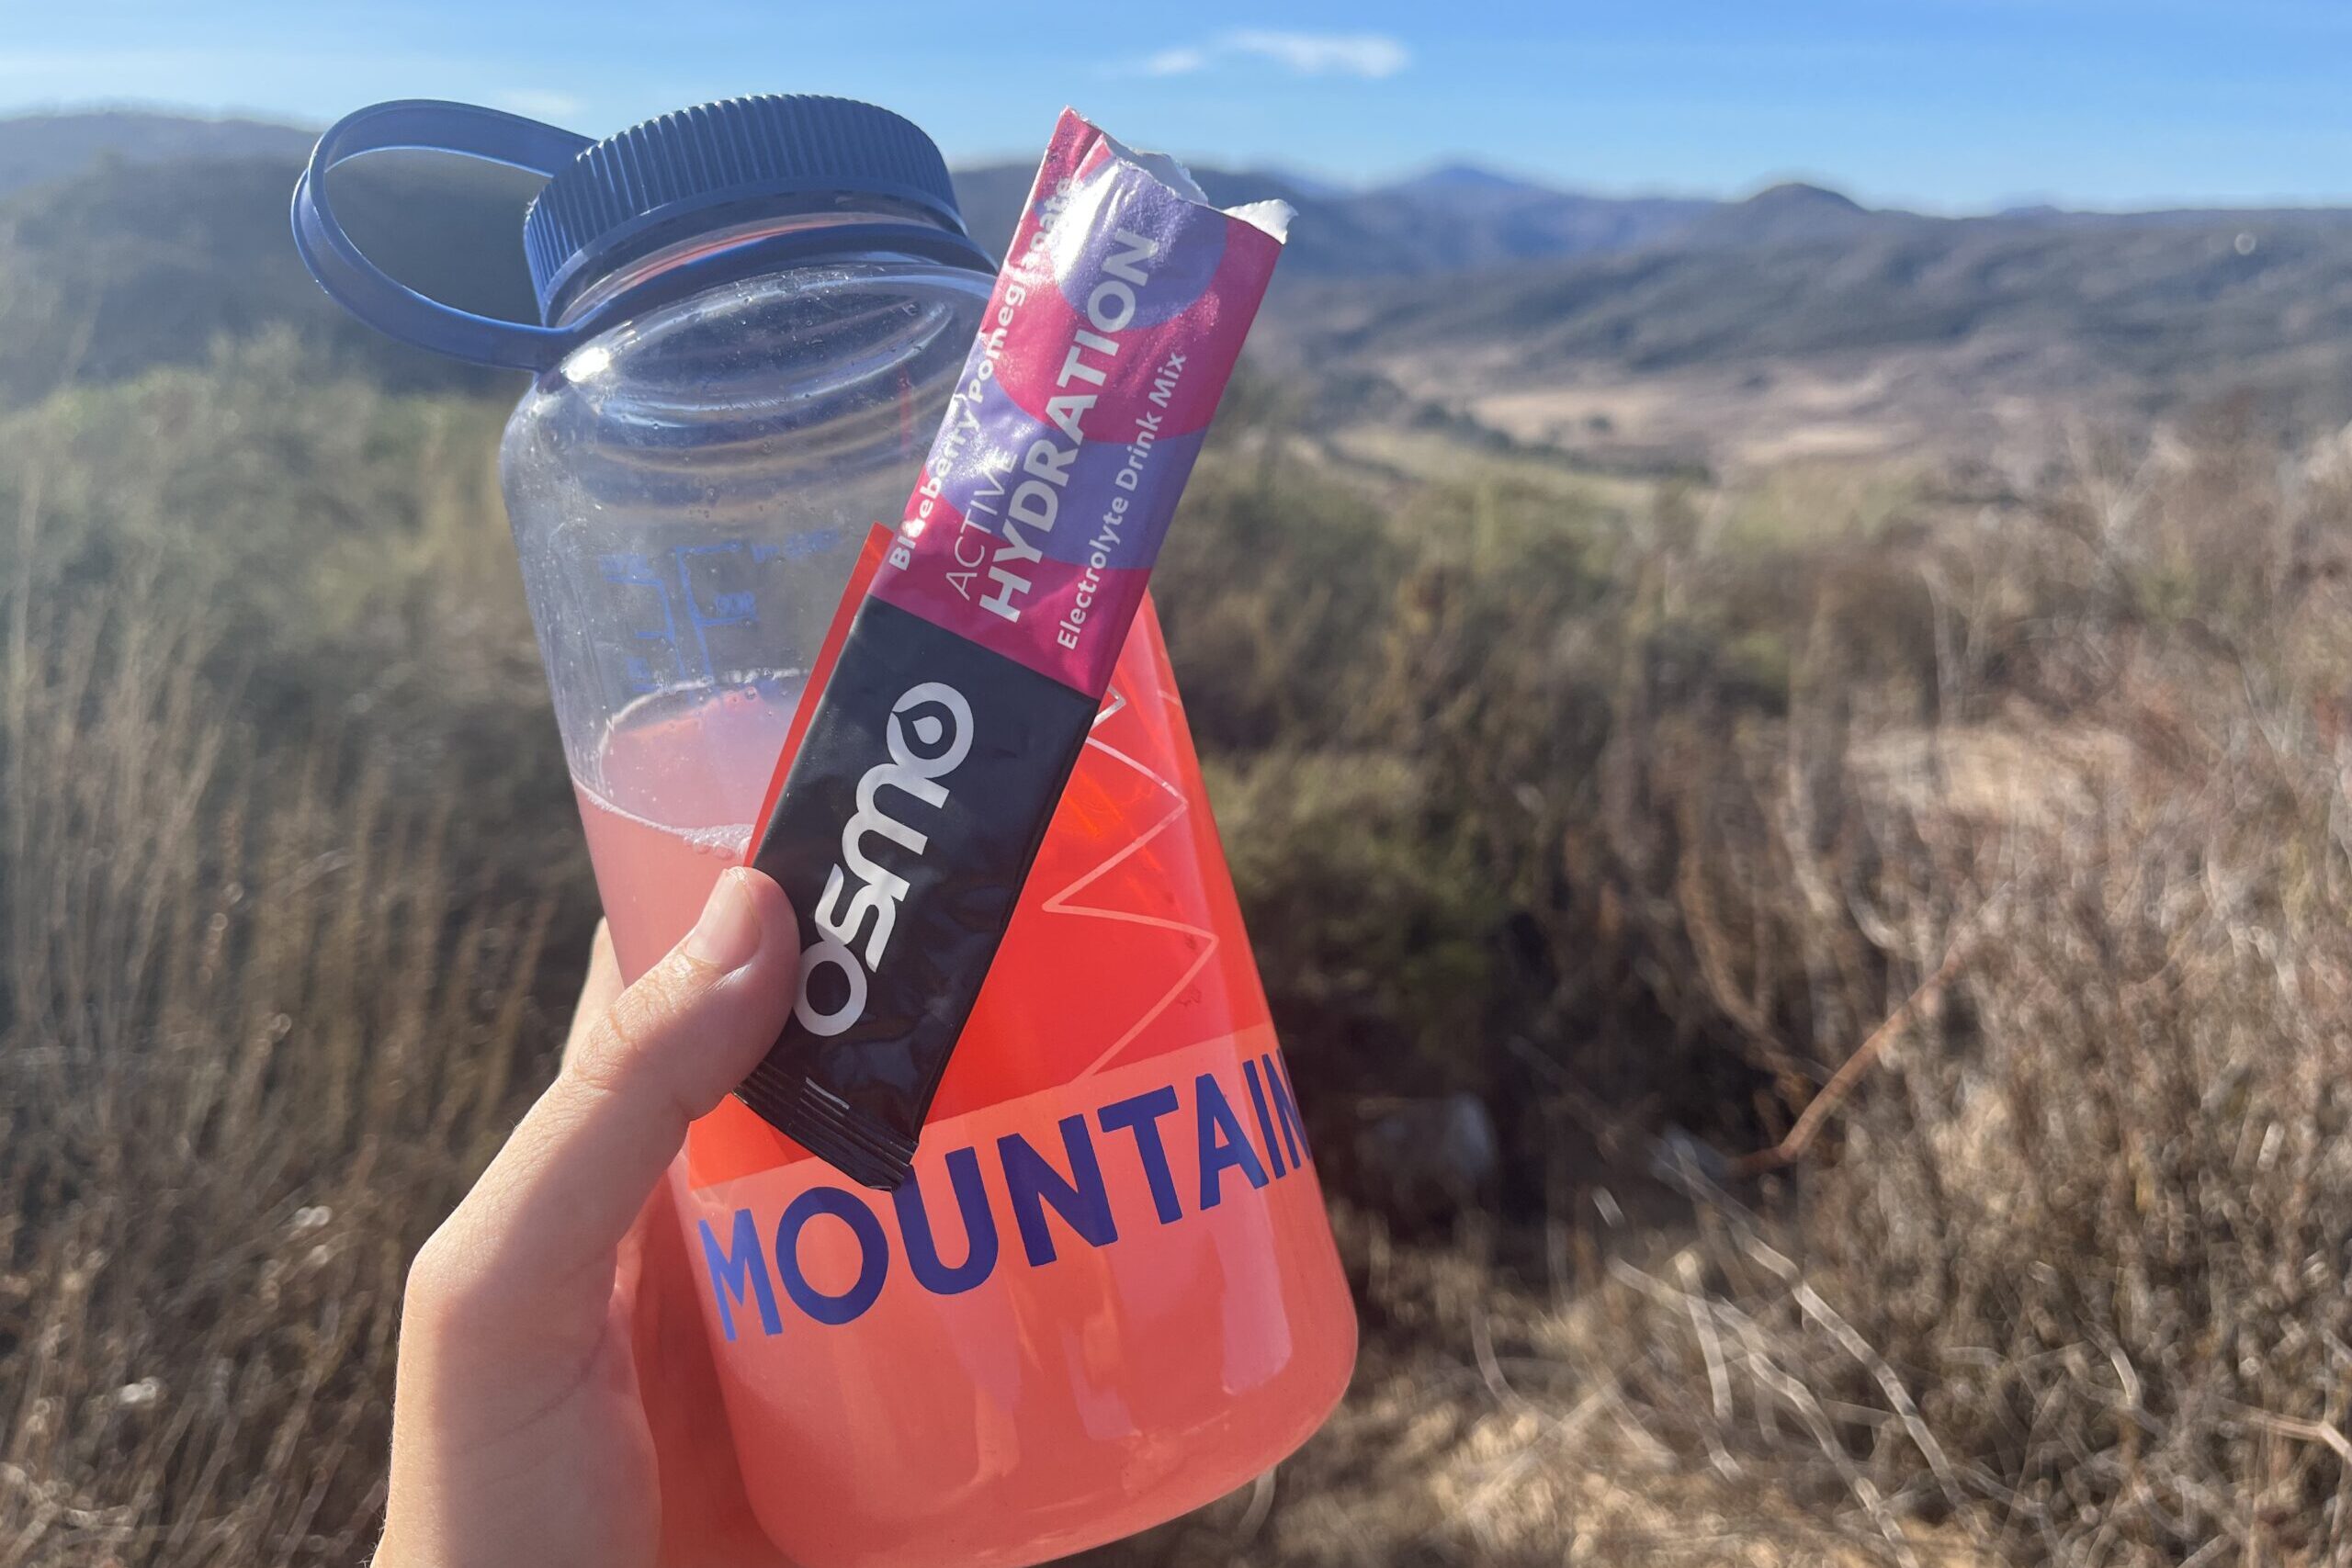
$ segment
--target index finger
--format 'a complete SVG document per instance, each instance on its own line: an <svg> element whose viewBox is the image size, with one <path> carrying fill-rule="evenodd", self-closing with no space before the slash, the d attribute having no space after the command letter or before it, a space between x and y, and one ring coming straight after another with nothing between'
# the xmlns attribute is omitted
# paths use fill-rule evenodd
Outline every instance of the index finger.
<svg viewBox="0 0 2352 1568"><path fill-rule="evenodd" d="M561 1060L570 1061L582 1040L626 987L607 919L600 919L594 932L589 963L561 1054Z"/></svg>

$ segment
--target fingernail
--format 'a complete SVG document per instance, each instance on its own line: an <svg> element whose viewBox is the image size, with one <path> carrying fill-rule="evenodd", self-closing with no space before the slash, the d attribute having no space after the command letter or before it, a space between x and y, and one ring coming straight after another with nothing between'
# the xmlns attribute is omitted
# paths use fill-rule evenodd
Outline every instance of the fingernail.
<svg viewBox="0 0 2352 1568"><path fill-rule="evenodd" d="M746 871L732 867L720 875L696 923L684 943L685 953L697 962L730 971L749 962L759 950L763 931Z"/></svg>

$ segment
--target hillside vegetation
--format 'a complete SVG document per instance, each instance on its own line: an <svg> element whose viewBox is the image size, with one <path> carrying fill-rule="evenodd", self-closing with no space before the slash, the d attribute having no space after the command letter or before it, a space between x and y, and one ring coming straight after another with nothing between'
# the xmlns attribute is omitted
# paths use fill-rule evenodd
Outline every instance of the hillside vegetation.
<svg viewBox="0 0 2352 1568"><path fill-rule="evenodd" d="M1292 283L1208 444L1154 586L1366 1328L1357 1383L1329 1427L1257 1486L1091 1560L1104 1564L2057 1563L2068 1568L2352 1562L2352 446L2335 432L2348 231L2331 215L1924 220L1792 188L1738 206L1644 217L1580 254L1396 282ZM0 1557L33 1568L326 1568L364 1559L379 1517L396 1310L406 1262L551 1069L596 908L494 483L504 384L428 366L337 321L284 247L285 164L121 160L0 197ZM1414 196L1560 246L1566 209L1456 172ZM425 268L504 220L490 190L406 229ZM1492 1128L1492 1170L1404 1162L1437 1115ZM1823 457L1825 436L1868 426L1874 458ZM514 271L455 269L448 288L513 291ZM374 216L400 239L399 169Z"/></svg>
<svg viewBox="0 0 2352 1568"><path fill-rule="evenodd" d="M2096 454L2062 487L1985 512L1928 487L1792 535L1740 493L1608 487L1502 465L1415 483L1312 457L1282 434L1293 400L1261 384L1238 395L1174 531L1159 592L1233 860L1364 1304L1368 1352L1342 1416L1267 1486L1102 1556L1125 1562L1616 1560L2147 1562L2341 1560L2343 1346L2352 1342L2352 1169L2342 1155L2352 984L2342 682L2352 504L2339 472L2290 465L2224 420L2142 457ZM282 341L109 389L64 391L7 419L1 509L0 792L0 1559L45 1564L344 1563L364 1549L379 1497L393 1317L404 1261L548 1069L594 909L489 473L497 407L324 382ZM1490 1205L1450 1218L1401 1208L1363 1151L1392 1107L1453 1092L1489 1108L1504 1154ZM1823 1085L1892 1016L1849 1100ZM1736 1162L1794 1132L1800 1157L1768 1170Z"/></svg>

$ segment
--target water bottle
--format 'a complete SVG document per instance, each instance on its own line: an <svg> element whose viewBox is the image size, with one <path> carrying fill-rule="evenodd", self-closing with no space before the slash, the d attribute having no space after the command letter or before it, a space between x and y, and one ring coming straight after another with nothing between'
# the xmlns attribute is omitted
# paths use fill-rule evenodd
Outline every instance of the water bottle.
<svg viewBox="0 0 2352 1568"><path fill-rule="evenodd" d="M733 1100L695 1125L657 1201L639 1347L664 1466L664 1529L677 1560L786 1560L809 1566L1033 1563L1134 1531L1212 1499L1267 1470L1320 1424L1350 1376L1356 1328L1290 1079L1273 1035L1156 618L1146 603L929 1117L910 1180L888 1194L851 1183ZM718 873L740 861L820 645L902 507L977 329L995 267L966 232L942 157L916 126L877 107L819 96L762 96L667 114L599 142L492 109L412 99L359 110L322 136L294 196L295 239L315 277L356 315L413 344L534 373L502 442L503 494L597 882L625 973L642 973L690 926ZM521 323L474 316L412 293L360 254L334 216L335 166L386 149L432 149L546 175L520 235L543 319Z"/></svg>

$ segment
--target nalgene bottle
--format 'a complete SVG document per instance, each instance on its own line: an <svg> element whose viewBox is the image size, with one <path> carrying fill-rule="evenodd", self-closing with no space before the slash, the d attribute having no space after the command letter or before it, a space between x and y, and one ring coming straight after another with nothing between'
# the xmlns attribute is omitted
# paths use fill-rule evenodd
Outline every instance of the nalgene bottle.
<svg viewBox="0 0 2352 1568"><path fill-rule="evenodd" d="M732 1100L697 1124L650 1212L639 1357L663 1469L665 1532L673 1560L834 1565L1034 1563L1153 1524L1247 1482L1303 1441L1341 1393L1356 1330L1289 1077L1275 1042L1155 617L1144 607L924 1126L911 1178L887 1194L854 1183ZM328 130L295 194L296 241L319 281L360 317L413 344L535 373L505 431L501 468L513 532L598 885L625 971L642 972L689 927L717 874L741 858L808 672L882 522L898 518L980 321L995 265L966 234L944 163L925 135L894 113L842 99L739 98L664 116L600 142L482 107L410 100L363 109ZM338 163L388 148L429 148L547 175L520 235L544 319L498 322L421 299L372 266L341 231L332 203Z"/></svg>

